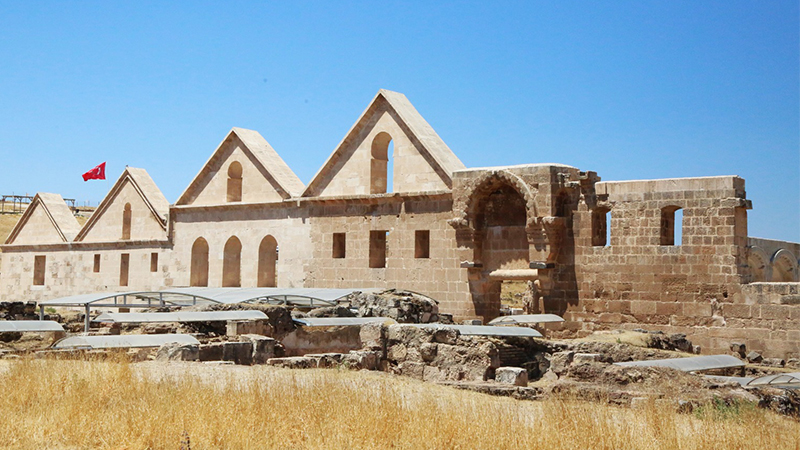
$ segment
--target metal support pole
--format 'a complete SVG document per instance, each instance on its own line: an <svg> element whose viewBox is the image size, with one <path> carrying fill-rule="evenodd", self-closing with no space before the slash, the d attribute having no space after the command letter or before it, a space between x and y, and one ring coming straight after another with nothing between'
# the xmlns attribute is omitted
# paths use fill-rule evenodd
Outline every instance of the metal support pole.
<svg viewBox="0 0 800 450"><path fill-rule="evenodd" d="M88 303L85 306L85 332L88 333L90 329L90 307Z"/></svg>
<svg viewBox="0 0 800 450"><path fill-rule="evenodd" d="M162 306L163 307L165 303L164 304L163 293L159 293L160 306Z"/></svg>
<svg viewBox="0 0 800 450"><path fill-rule="evenodd" d="M40 308L39 314L39 318L40 320L44 320L45 307L43 305L39 305L39 310Z"/></svg>

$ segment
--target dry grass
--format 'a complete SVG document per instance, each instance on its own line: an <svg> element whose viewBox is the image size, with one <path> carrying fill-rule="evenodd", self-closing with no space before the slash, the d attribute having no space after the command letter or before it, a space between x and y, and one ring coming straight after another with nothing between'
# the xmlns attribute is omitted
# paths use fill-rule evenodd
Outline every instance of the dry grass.
<svg viewBox="0 0 800 450"><path fill-rule="evenodd" d="M750 407L699 416L675 414L670 408L650 407L637 411L596 404L564 401L526 402L456 390L377 373L359 373L333 370L292 371L269 368L211 367L201 364L136 364L108 362L21 360L0 371L4 394L0 399L0 446L7 448L190 448L199 449L222 448L400 448L427 449L454 448L595 449L693 449L798 448L800 425L795 421Z"/></svg>

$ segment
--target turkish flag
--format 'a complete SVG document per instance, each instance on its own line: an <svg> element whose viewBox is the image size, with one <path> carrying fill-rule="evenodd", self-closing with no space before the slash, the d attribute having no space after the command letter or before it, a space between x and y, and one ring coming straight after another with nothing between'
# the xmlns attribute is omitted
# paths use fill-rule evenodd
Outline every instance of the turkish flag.
<svg viewBox="0 0 800 450"><path fill-rule="evenodd" d="M88 171L82 175L84 181L87 181L91 179L96 179L105 180L105 168L106 162L104 162L99 165Z"/></svg>

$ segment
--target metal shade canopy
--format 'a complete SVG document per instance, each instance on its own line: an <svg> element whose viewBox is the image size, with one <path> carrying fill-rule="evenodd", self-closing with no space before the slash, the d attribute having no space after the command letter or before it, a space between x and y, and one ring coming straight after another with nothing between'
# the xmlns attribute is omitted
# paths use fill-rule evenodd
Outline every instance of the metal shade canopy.
<svg viewBox="0 0 800 450"><path fill-rule="evenodd" d="M663 367L676 369L681 371L688 372L730 368L744 367L746 364L739 359L729 355L709 355L705 356L639 361L613 363L616 365L623 366Z"/></svg>
<svg viewBox="0 0 800 450"><path fill-rule="evenodd" d="M370 323L388 323L393 324L397 322L395 320L387 317L333 317L329 318L296 318L292 320L297 323L304 326L314 327L329 326L358 326Z"/></svg>
<svg viewBox="0 0 800 450"><path fill-rule="evenodd" d="M0 332L63 332L64 330L61 324L54 321L32 320L22 320L18 321L0 321Z"/></svg>
<svg viewBox="0 0 800 450"><path fill-rule="evenodd" d="M548 323L564 322L565 320L561 317L554 314L529 314L525 315L518 315L500 316L487 323L490 325L506 325L525 324Z"/></svg>
<svg viewBox="0 0 800 450"><path fill-rule="evenodd" d="M56 349L97 349L120 348L138 348L159 347L165 343L195 344L199 345L199 341L191 335L185 334L159 334L155 335L121 335L99 336L77 336L65 338L60 340L52 346Z"/></svg>
<svg viewBox="0 0 800 450"><path fill-rule="evenodd" d="M737 382L743 387L767 387L785 389L800 389L800 372L786 373L762 376L756 378L748 377L736 377L714 376L708 376L708 378L722 381Z"/></svg>
<svg viewBox="0 0 800 450"><path fill-rule="evenodd" d="M152 313L104 313L92 320L95 322L128 323L147 323L170 322L200 322L217 321L266 319L268 316L261 311L255 310L244 310L240 311L203 311L199 312L191 311L162 312Z"/></svg>
<svg viewBox="0 0 800 450"><path fill-rule="evenodd" d="M453 329L459 331L461 335L509 337L511 336L526 337L542 337L542 334L532 328L493 326L469 325L457 325L434 323L428 324L409 324L407 325L422 328L438 328Z"/></svg>

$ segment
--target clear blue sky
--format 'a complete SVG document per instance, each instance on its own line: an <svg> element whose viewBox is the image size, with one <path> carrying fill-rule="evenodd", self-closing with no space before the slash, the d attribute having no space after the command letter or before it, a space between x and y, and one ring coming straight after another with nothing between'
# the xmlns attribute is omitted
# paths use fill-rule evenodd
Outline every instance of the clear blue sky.
<svg viewBox="0 0 800 450"><path fill-rule="evenodd" d="M800 241L800 21L797 1L725 1L503 2L359 2L0 2L0 149L5 170L0 178L0 193L53 192L97 204L126 165L145 168L173 203L232 126L258 130L307 184L380 87L403 92L468 167L556 161L596 172L605 180L731 175L743 176L755 208L749 212L750 236ZM82 182L81 173L106 160L110 182Z"/></svg>

